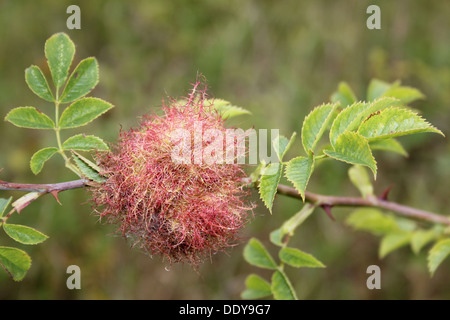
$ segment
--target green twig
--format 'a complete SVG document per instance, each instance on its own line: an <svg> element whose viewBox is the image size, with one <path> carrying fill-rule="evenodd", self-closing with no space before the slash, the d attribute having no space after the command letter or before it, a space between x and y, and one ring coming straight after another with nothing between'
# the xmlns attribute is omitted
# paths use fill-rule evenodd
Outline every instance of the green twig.
<svg viewBox="0 0 450 320"><path fill-rule="evenodd" d="M62 156L65 162L65 166L76 174L80 177L82 176L80 170L73 164L71 162L69 158L65 153L63 148L62 145L60 134L59 119L59 106L60 102L58 101L59 99L59 94L58 90L56 90L55 107L55 127L54 129L56 136L58 151L58 153Z"/></svg>

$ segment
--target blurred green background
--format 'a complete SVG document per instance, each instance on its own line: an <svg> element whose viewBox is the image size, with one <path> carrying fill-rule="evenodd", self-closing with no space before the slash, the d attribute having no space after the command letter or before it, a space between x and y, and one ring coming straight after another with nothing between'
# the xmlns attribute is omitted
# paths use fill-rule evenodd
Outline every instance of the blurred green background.
<svg viewBox="0 0 450 320"><path fill-rule="evenodd" d="M24 69L34 63L47 71L43 48L45 40L57 32L67 32L77 46L76 61L94 55L100 63L100 83L91 95L103 98L117 107L80 131L100 136L109 141L116 140L121 125L125 130L136 124L137 117L160 105L164 96L182 96L200 72L207 78L211 94L252 110L253 116L240 118L232 124L247 128L280 129L281 134L289 137L293 130L299 132L304 116L315 106L328 100L340 81L348 81L360 99L364 99L367 84L374 77L390 82L399 79L405 85L418 87L428 98L413 104L427 119L449 136L450 104L450 2L433 0L398 1L376 0L381 9L381 30L368 30L366 8L374 1L270 1L215 0L211 1L23 1L1 0L0 5L0 112L2 119L12 107L32 105L51 114L54 108L33 95L24 82ZM268 278L270 274L250 266L242 258L243 243L224 254L216 255L196 272L189 266L172 266L131 249L123 238L111 235L115 227L100 225L92 214L85 189L60 193L61 206L50 196L43 197L12 218L9 222L29 225L49 235L50 239L37 246L19 246L30 254L34 262L24 280L16 284L0 269L0 299L239 299L246 275L256 272ZM445 261L431 279L426 268L426 250L416 256L406 247L378 260L378 239L366 233L353 231L343 223L349 209L334 210L338 222L332 222L322 211L317 211L297 232L290 244L313 254L328 266L324 270L304 269L287 271L301 299L450 299L450 261ZM376 154L380 172L374 189L379 193L392 184L391 200L449 215L450 197L450 146L447 140L435 135L424 134L400 139L410 154L409 158L383 153ZM0 180L33 183L60 182L77 178L56 157L52 158L37 177L31 173L28 162L33 152L55 143L53 133L23 129L2 121L0 125ZM268 242L268 234L301 208L299 201L278 196L271 216L254 194L258 206L254 219L243 234L245 239L254 236L262 240L274 255L278 251ZM347 179L347 165L325 161L312 176L309 191L339 195L358 195ZM372 264L380 265L382 274L382 290L366 289L366 267ZM80 266L82 274L82 290L68 290L66 268L73 264ZM66 7L75 3L81 7L81 30L68 30ZM13 245L2 231L0 239L2 245ZM288 157L301 153L299 140ZM16 196L20 193L2 192L2 197Z"/></svg>

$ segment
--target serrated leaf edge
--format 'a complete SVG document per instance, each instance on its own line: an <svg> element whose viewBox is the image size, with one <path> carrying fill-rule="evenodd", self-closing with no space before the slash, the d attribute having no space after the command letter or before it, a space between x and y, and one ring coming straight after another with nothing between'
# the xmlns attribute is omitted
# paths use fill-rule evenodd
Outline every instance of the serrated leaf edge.
<svg viewBox="0 0 450 320"><path fill-rule="evenodd" d="M304 119L302 126L301 133L301 139L303 147L306 152L309 152L310 149L313 150L323 135L329 124L335 111L340 104L339 102L334 102L336 103L324 103L320 105L315 107ZM330 105L331 109L327 116L325 120L322 124L320 129L316 136L315 140L312 146L309 148L305 145L304 138L304 132L305 124L319 108L322 108L329 105Z"/></svg>
<svg viewBox="0 0 450 320"><path fill-rule="evenodd" d="M47 129L51 129L55 128L55 124L53 120L48 116L44 113L40 111L36 108L31 106L25 106L23 107L17 107L10 110L7 115L6 115L4 120L9 122L18 127L30 129L41 129L45 130ZM22 110L26 109L30 110L34 110L40 114L45 118L48 119L52 123L52 127L50 128L36 128L18 125L8 119L11 113L18 110L18 109L22 109Z"/></svg>
<svg viewBox="0 0 450 320"><path fill-rule="evenodd" d="M259 182L258 189L260 198L264 203L267 209L268 208L271 214L272 212L273 202L277 193L276 187L277 189L279 182L280 182L283 168L283 164L281 163L279 163L279 170L277 171L278 177L278 181L277 179L275 191L270 201L271 203L269 207L269 203L263 198L260 190L261 180L263 178L264 174L264 169L268 167L267 166L264 168Z"/></svg>
<svg viewBox="0 0 450 320"><path fill-rule="evenodd" d="M306 157L300 156L292 159L287 163L285 167L284 174L285 178L293 184L295 188L299 193L304 203L305 201L305 191L311 177L312 173L314 170L315 162L315 158L313 154L311 152L312 163L310 167L310 173L306 181L304 190L300 190L299 185L298 187L297 183L290 179L287 172L288 172L288 167L289 169L292 165L292 161L296 160L297 159L309 159L310 156Z"/></svg>
<svg viewBox="0 0 450 320"><path fill-rule="evenodd" d="M96 87L99 82L99 65L97 59L94 57L87 57L79 62L70 75L64 88L61 96L59 100L62 103L68 103L76 101L83 98L84 97L91 91ZM97 73L97 75L96 80L91 89L81 96L80 96L74 100L65 100L66 97L70 91L66 92L67 86L75 75L78 68L82 63L88 60L88 59L92 59L94 62L96 67Z"/></svg>

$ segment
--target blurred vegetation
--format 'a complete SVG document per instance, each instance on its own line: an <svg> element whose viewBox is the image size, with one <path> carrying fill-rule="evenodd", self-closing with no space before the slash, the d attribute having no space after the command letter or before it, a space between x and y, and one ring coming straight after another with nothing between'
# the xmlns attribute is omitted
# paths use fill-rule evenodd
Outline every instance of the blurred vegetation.
<svg viewBox="0 0 450 320"><path fill-rule="evenodd" d="M82 131L112 141L116 140L120 127L127 129L135 125L138 117L158 106L166 95L181 97L199 72L206 76L211 94L250 109L254 116L241 118L233 124L246 128L278 128L285 137L299 130L304 116L315 106L328 100L340 81L347 81L362 100L369 80L375 77L390 82L399 79L404 84L419 88L428 98L413 105L449 137L450 105L450 1L376 1L381 8L382 30L367 30L366 25L368 1L280 1L194 0L158 1L76 1L81 9L81 30L66 30L66 8L75 1L24 1L1 0L0 5L0 114L3 118L11 107L31 105L43 110L53 105L43 103L29 91L24 80L24 69L33 64L46 68L43 48L45 40L55 32L66 31L77 46L76 61L94 55L100 63L100 83L92 94L115 104L116 108ZM24 281L16 284L0 271L0 299L239 299L246 276L256 270L242 260L243 244L224 254L215 255L196 272L188 266L172 266L168 272L166 264L129 249L125 240L111 235L115 227L99 225L91 210L85 189L60 193L61 206L50 196L42 198L11 219L11 223L27 224L48 234L51 238L39 246L25 248L34 262ZM328 266L322 270L288 270L300 297L304 299L450 299L450 261L445 261L432 279L426 269L425 251L416 257L408 247L395 252L380 261L377 256L379 240L368 234L353 231L342 223L349 209L334 210L338 222L332 222L323 212L317 211L298 231L290 244L313 254ZM390 198L401 203L449 215L450 197L450 147L448 140L432 135L420 135L401 139L410 155L409 159L377 152L379 171L376 187L378 193L394 183ZM53 143L54 136L45 132L17 128L3 121L0 125L0 157L1 179L14 182L47 183L76 179L57 156L53 158L38 176L32 175L28 162L33 152ZM245 231L244 237L257 236L269 247L268 234L302 206L297 200L277 197L272 217L255 196L258 206L254 219ZM347 179L346 165L324 161L314 174L308 190L325 194L358 195ZM382 289L370 291L366 287L366 267L372 264L380 265L382 273ZM72 264L80 265L82 275L82 290L66 289L66 267ZM1 245L8 245L8 239L1 233ZM292 153L300 153L298 142ZM19 194L3 192L2 197Z"/></svg>

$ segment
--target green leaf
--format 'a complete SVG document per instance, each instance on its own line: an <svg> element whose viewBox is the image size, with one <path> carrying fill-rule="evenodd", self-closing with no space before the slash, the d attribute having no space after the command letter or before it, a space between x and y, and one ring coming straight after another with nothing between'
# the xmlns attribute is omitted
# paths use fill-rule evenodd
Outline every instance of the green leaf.
<svg viewBox="0 0 450 320"><path fill-rule="evenodd" d="M406 108L389 108L379 112L379 113L374 114L363 122L357 132L371 141L379 139L393 138L394 137L423 132L433 132L438 133L444 136L442 132L434 127L417 114Z"/></svg>
<svg viewBox="0 0 450 320"><path fill-rule="evenodd" d="M21 225L12 224L4 224L3 228L6 233L14 240L23 244L32 245L40 243L46 240L48 236L30 227L25 226Z"/></svg>
<svg viewBox="0 0 450 320"><path fill-rule="evenodd" d="M31 266L31 259L26 252L16 248L6 247L0 247L0 263L2 266L15 281L21 281L24 277Z"/></svg>
<svg viewBox="0 0 450 320"><path fill-rule="evenodd" d="M247 244L244 249L244 257L247 262L252 265L262 268L271 269L276 270L277 266L273 258L272 257L260 241L255 238L251 238Z"/></svg>
<svg viewBox="0 0 450 320"><path fill-rule="evenodd" d="M332 94L331 98L331 102L336 103L334 102L339 102L343 107L353 104L357 100L356 96L349 85L345 82L340 82L337 91Z"/></svg>
<svg viewBox="0 0 450 320"><path fill-rule="evenodd" d="M295 133L294 131L289 140L285 137L281 135L276 138L274 138L272 142L273 144L274 149L277 154L279 161L281 162L285 155L288 151L292 145L294 141L296 136L296 131Z"/></svg>
<svg viewBox="0 0 450 320"><path fill-rule="evenodd" d="M25 70L25 76L26 82L31 90L38 96L43 99L48 101L53 102L54 100L53 94L52 94L47 81L44 75L38 66L33 65Z"/></svg>
<svg viewBox="0 0 450 320"><path fill-rule="evenodd" d="M85 177L93 181L100 183L104 182L106 179L99 174L100 169L95 165L91 162L77 153L73 152L73 157L75 162L77 166Z"/></svg>
<svg viewBox="0 0 450 320"><path fill-rule="evenodd" d="M436 239L439 235L439 234L436 229L432 229L428 230L418 230L413 233L411 241L411 247L414 253L417 254L420 252L423 247L432 241Z"/></svg>
<svg viewBox="0 0 450 320"><path fill-rule="evenodd" d="M98 64L96 59L92 57L85 59L81 61L72 73L63 92L61 96L60 103L66 103L74 101L84 96L90 92L97 85L99 81L99 69Z"/></svg>
<svg viewBox="0 0 450 320"><path fill-rule="evenodd" d="M312 173L314 169L314 156L310 151L308 158L304 157L299 157L292 159L287 163L285 171L285 175L288 180L293 183L294 187L300 194L304 203L305 199L305 191L309 180Z"/></svg>
<svg viewBox="0 0 450 320"><path fill-rule="evenodd" d="M255 183L260 180L259 179L262 174L264 169L265 169L266 165L265 161L263 159L257 166L254 171L250 174L250 176L252 183Z"/></svg>
<svg viewBox="0 0 450 320"><path fill-rule="evenodd" d="M377 165L370 148L367 139L357 133L353 132L343 132L338 138L335 145L334 150L324 150L325 154L337 160L345 162L351 164L357 164L367 166L372 170L375 179L376 179L377 169Z"/></svg>
<svg viewBox="0 0 450 320"><path fill-rule="evenodd" d="M417 89L405 86L392 86L386 90L382 95L383 96L387 96L396 98L402 101L404 105L405 104L408 104L416 100L425 98L424 94Z"/></svg>
<svg viewBox="0 0 450 320"><path fill-rule="evenodd" d="M297 300L297 297L295 292L288 278L284 272L278 270L273 273L272 278L272 291L273 295L276 300Z"/></svg>
<svg viewBox="0 0 450 320"><path fill-rule="evenodd" d="M429 252L427 259L428 259L428 266L429 272L433 275L439 266L450 253L450 239L443 239L438 242L433 246Z"/></svg>
<svg viewBox="0 0 450 320"><path fill-rule="evenodd" d="M73 150L71 150L74 155L75 155L89 166L96 172L99 173L103 170L93 162L88 159L77 152Z"/></svg>
<svg viewBox="0 0 450 320"><path fill-rule="evenodd" d="M19 127L35 129L53 129L55 126L54 122L46 115L42 113L33 107L19 107L13 109L6 115L5 120L10 122L15 125Z"/></svg>
<svg viewBox="0 0 450 320"><path fill-rule="evenodd" d="M381 97L392 97L401 100L403 104L407 104L416 100L421 99L425 97L423 93L416 89L406 86L400 86L400 81L397 81L391 84L377 79L373 79L368 87L367 100L371 101Z"/></svg>
<svg viewBox="0 0 450 320"><path fill-rule="evenodd" d="M396 139L392 138L388 139L384 139L380 140L369 141L369 145L372 150L380 150L393 152L404 156L408 156L407 152L403 147Z"/></svg>
<svg viewBox="0 0 450 320"><path fill-rule="evenodd" d="M353 104L346 108L337 115L333 122L331 126L329 137L333 148L337 139L343 132L348 131L355 131L359 127L363 120L370 116L373 113L391 106L399 105L401 102L397 99L389 97L384 97L374 101L371 103L358 102Z"/></svg>
<svg viewBox="0 0 450 320"><path fill-rule="evenodd" d="M217 110L223 119L228 119L237 116L247 114L251 114L251 112L241 107L235 106L233 105L229 102L225 100L221 99L209 99L204 102L204 104L209 107L212 103L214 109Z"/></svg>
<svg viewBox="0 0 450 320"><path fill-rule="evenodd" d="M406 218L395 217L395 220L399 228L400 229L398 230L411 232L417 229L417 225L416 221Z"/></svg>
<svg viewBox="0 0 450 320"><path fill-rule="evenodd" d="M369 104L362 102L356 102L343 110L337 115L332 124L330 129L329 138L331 144L334 148L337 138L344 132L347 131L351 131L357 129L359 125L362 120L362 113L369 108Z"/></svg>
<svg viewBox="0 0 450 320"><path fill-rule="evenodd" d="M289 219L285 221L281 227L281 239L284 235L288 235L287 234L291 236L293 235L295 230L311 215L315 208L316 207L312 204L308 203L304 205L302 209L290 218Z"/></svg>
<svg viewBox="0 0 450 320"><path fill-rule="evenodd" d="M62 114L59 123L60 128L64 129L69 128L73 128L83 126L89 123L113 107L113 105L101 99L95 98L84 98L79 100L78 100L66 108Z"/></svg>
<svg viewBox="0 0 450 320"><path fill-rule="evenodd" d="M329 125L329 123L333 120L335 115L335 111L339 103L330 104L324 104L315 108L306 116L302 126L302 130L301 132L302 138L302 142L304 149L307 153L311 150L313 151L316 145Z"/></svg>
<svg viewBox="0 0 450 320"><path fill-rule="evenodd" d="M272 294L271 287L271 285L265 280L259 276L254 274L252 274L247 277L245 282L246 286L247 289L243 292L242 291L241 297L244 299L256 299L268 296Z"/></svg>
<svg viewBox="0 0 450 320"><path fill-rule="evenodd" d="M376 235L382 235L394 232L399 231L399 227L396 221L393 217L386 214L377 209L371 208L359 208L351 213L346 220L346 223L352 227L357 230L361 230L370 232Z"/></svg>
<svg viewBox="0 0 450 320"><path fill-rule="evenodd" d="M369 101L373 101L383 96L383 95L389 88L393 86L393 85L396 86L400 83L398 82L392 84L376 79L372 79L368 87L367 96L367 100Z"/></svg>
<svg viewBox="0 0 450 320"><path fill-rule="evenodd" d="M366 169L362 166L358 165L355 165L350 168L348 172L351 182L357 187L361 194L363 198L374 195L373 194L373 187L368 174L367 173Z"/></svg>
<svg viewBox="0 0 450 320"><path fill-rule="evenodd" d="M301 210L283 223L281 227L271 232L269 237L271 242L276 245L282 247L283 245L283 239L285 235L293 235L295 230L311 215L315 208L315 206L311 204L306 204Z"/></svg>
<svg viewBox="0 0 450 320"><path fill-rule="evenodd" d="M379 251L379 255L380 259L384 258L385 256L393 251L402 247L410 243L412 235L412 232L393 232L384 236L381 241Z"/></svg>
<svg viewBox="0 0 450 320"><path fill-rule="evenodd" d="M58 149L53 147L48 147L50 148L45 148L38 151L34 154L33 155L30 161L30 167L33 173L36 175L41 171L43 167L45 162L51 158L57 151L58 153Z"/></svg>
<svg viewBox="0 0 450 320"><path fill-rule="evenodd" d="M274 150L276 153L279 161L282 161L282 156L289 142L289 140L285 137L282 135L280 135L276 137L272 140L272 142Z"/></svg>
<svg viewBox="0 0 450 320"><path fill-rule="evenodd" d="M8 206L10 203L12 199L12 197L11 197L7 199L3 198L0 198L0 218L4 216L3 215L5 211L5 210Z"/></svg>
<svg viewBox="0 0 450 320"><path fill-rule="evenodd" d="M269 163L267 167L263 169L260 180L259 187L259 191L260 197L263 201L266 207L272 212L273 201L275 196L280 179L281 178L282 164L278 163Z"/></svg>
<svg viewBox="0 0 450 320"><path fill-rule="evenodd" d="M279 255L280 259L284 262L291 266L299 268L300 267L319 268L323 268L326 266L310 254L301 251L301 250L294 248L285 247L280 250Z"/></svg>
<svg viewBox="0 0 450 320"><path fill-rule="evenodd" d="M279 246L283 246L282 239L283 241L283 236L281 230L281 228L278 228L270 233L269 237L271 242L276 245Z"/></svg>
<svg viewBox="0 0 450 320"><path fill-rule="evenodd" d="M45 53L52 76L54 85L58 89L63 85L67 78L69 69L73 59L75 52L75 45L68 36L64 33L57 33L52 36L46 41L45 46Z"/></svg>
<svg viewBox="0 0 450 320"><path fill-rule="evenodd" d="M87 136L83 134L79 134L69 138L63 143L62 148L65 150L79 150L84 151L97 150L108 151L109 149L105 142L100 138L93 135L89 135Z"/></svg>

